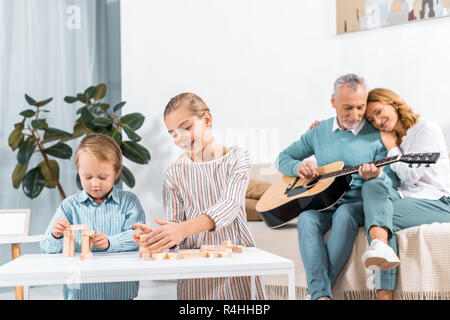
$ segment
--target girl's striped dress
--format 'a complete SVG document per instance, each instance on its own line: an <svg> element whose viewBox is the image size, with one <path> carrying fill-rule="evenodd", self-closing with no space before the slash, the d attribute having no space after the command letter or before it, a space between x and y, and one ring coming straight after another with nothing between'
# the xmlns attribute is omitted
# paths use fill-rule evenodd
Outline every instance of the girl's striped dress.
<svg viewBox="0 0 450 320"><path fill-rule="evenodd" d="M219 245L226 240L231 240L233 244L253 247L255 244L247 224L245 208L245 196L249 180L251 166L248 152L238 147L233 147L222 157L211 161L203 162L193 162L186 153L182 155L167 168L163 188L164 210L168 221L181 222L192 219L203 214L208 215L215 223L215 230L204 232L190 236L178 245L177 249L197 249L204 245ZM207 278L178 280L177 293L178 299L209 299L213 300L226 299L234 299L239 300L251 298L250 285L250 277ZM256 299L265 299L261 278L256 276Z"/></svg>

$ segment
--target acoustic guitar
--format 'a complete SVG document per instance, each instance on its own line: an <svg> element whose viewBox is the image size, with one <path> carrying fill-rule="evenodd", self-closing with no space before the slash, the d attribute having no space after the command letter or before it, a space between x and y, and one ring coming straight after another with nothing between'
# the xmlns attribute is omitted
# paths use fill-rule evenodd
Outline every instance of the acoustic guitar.
<svg viewBox="0 0 450 320"><path fill-rule="evenodd" d="M304 178L284 176L269 187L256 204L256 209L268 227L273 228L280 227L298 216L301 212L312 209L319 211L325 210L335 205L344 195L349 190L353 180L351 174L356 173L361 165L344 168L344 161L339 161L320 167L316 168L318 175L312 178ZM382 166L397 162L402 162L411 164L426 164L427 167L438 160L440 153L417 153L411 154L399 155L382 159L372 162L377 167Z"/></svg>

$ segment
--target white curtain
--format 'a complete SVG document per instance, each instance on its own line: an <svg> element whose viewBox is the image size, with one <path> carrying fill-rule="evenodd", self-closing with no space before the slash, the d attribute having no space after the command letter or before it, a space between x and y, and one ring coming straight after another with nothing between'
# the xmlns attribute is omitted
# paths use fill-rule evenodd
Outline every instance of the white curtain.
<svg viewBox="0 0 450 320"><path fill-rule="evenodd" d="M104 100L111 103L119 103L121 98L120 69L120 4L118 0L0 0L0 167L0 209L31 208L30 235L43 233L61 200L57 189L45 188L39 196L32 200L26 197L21 188L17 190L12 187L11 176L17 162L16 158L17 150L13 152L8 145L8 137L15 124L23 119L19 114L22 110L34 108L27 104L24 98L25 93L39 101L53 96L53 101L46 106L51 112L46 114L47 123L52 127L72 132L75 120L79 117L75 113L82 104L68 104L63 101L65 96L73 96L92 85L107 83L108 93ZM76 172L73 155L69 160L57 159L60 166L60 182L67 196L79 192L75 182ZM11 259L10 249L6 246L0 246L0 265ZM23 246L22 253L39 252L38 244L29 246ZM34 154L30 163L29 169L42 161L40 154ZM68 142L74 152L80 139Z"/></svg>

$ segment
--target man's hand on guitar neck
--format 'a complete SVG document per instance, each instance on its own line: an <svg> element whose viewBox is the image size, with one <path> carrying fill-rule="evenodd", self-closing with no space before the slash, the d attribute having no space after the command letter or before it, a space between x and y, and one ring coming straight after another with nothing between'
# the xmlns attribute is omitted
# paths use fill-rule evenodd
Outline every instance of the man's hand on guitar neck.
<svg viewBox="0 0 450 320"><path fill-rule="evenodd" d="M369 164L367 163L359 167L358 172L361 177L366 180L368 180L379 177L382 173L384 166L380 167L376 167L373 163Z"/></svg>
<svg viewBox="0 0 450 320"><path fill-rule="evenodd" d="M318 174L314 166L311 161L306 160L302 162L302 163L297 169L297 174L301 179L306 178L311 178L317 176Z"/></svg>

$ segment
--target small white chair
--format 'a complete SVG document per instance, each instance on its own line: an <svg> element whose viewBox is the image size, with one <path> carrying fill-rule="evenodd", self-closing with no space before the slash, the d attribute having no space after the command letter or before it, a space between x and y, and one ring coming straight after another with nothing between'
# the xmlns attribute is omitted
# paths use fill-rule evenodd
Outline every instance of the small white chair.
<svg viewBox="0 0 450 320"><path fill-rule="evenodd" d="M29 236L28 234L30 217L30 209L12 209L8 210L0 210L0 244L10 244L11 246L13 260L21 256L21 244L24 243L40 242L42 238L42 235ZM29 287L15 287L15 292L16 300L23 300L29 298Z"/></svg>

